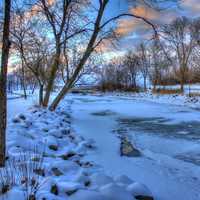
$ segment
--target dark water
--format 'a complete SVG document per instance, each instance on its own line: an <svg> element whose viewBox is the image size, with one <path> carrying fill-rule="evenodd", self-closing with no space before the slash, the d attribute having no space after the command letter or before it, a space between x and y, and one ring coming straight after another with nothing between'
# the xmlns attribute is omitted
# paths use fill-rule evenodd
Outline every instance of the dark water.
<svg viewBox="0 0 200 200"><path fill-rule="evenodd" d="M133 117L129 118L118 118L117 120L118 124L117 129L114 130L115 133L123 135L132 132L132 133L143 134L147 134L156 135L160 137L168 138L173 139L182 139L192 141L200 141L200 122L194 121L178 123L174 124L175 123L169 123L170 119L163 118L159 117L149 118L144 118ZM200 152L186 152L188 153L172 156L175 158L181 160L185 162L189 162L194 164L200 166Z"/></svg>
<svg viewBox="0 0 200 200"><path fill-rule="evenodd" d="M174 138L181 138L191 140L196 140L200 139L200 122L196 121L185 122L177 123L169 123L170 119L163 118L159 117L149 118L143 118L134 117L130 118L118 118L117 120L119 124L119 128L120 130L125 129L127 129L131 131L140 131L144 133L153 134L155 134L169 138L171 137Z"/></svg>

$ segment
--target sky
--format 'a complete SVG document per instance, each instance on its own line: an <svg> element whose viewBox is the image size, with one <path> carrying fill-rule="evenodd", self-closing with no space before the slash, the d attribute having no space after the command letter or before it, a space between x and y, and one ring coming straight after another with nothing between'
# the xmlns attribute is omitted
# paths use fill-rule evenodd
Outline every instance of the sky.
<svg viewBox="0 0 200 200"><path fill-rule="evenodd" d="M128 0L110 0L106 13L105 18L113 17L121 13L127 12L145 17L147 19L155 24L166 24L172 22L176 17L185 16L191 18L200 17L200 0L171 0L166 1L160 5L160 8L164 8L160 11L140 3L143 1L138 0L139 4L138 5L130 4L131 0L127 1ZM118 48L114 49L114 51L112 47L105 52L105 56L108 58L117 56L122 55L128 50L134 49L141 41L147 41L151 38L152 34L151 27L147 25L143 22L134 18L125 18L118 20L116 32L122 36L117 46ZM133 3L136 0L132 0Z"/></svg>
<svg viewBox="0 0 200 200"><path fill-rule="evenodd" d="M142 0L110 0L106 9L105 14L103 19L104 21L110 18L123 13L130 13L145 17L145 18L155 24L163 24L170 23L174 19L179 16L185 16L193 18L200 16L200 0L167 0L159 6L166 9L162 9L162 11L159 11L151 7L141 4ZM117 21L115 32L121 36L119 41L115 47L111 46L109 42L105 42L102 48L104 53L105 59L111 59L114 57L123 55L127 50L131 50L135 48L141 41L147 41L151 38L152 34L152 30L150 26L141 21L134 18L123 18ZM99 6L98 5L98 0L91 0L95 7ZM132 2L136 2L136 1L140 3L136 4ZM2 1L0 1L0 5L2 6Z"/></svg>

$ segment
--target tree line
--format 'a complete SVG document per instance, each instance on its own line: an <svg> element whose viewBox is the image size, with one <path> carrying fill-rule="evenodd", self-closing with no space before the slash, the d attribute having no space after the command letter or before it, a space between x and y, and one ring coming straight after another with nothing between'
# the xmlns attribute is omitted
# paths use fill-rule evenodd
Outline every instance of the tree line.
<svg viewBox="0 0 200 200"><path fill-rule="evenodd" d="M114 90L119 89L136 91L142 87L145 91L147 88L147 82L155 88L160 85L162 86L179 84L181 92L183 92L185 84L199 83L200 81L200 34L200 19L190 19L186 17L178 17L168 24L160 25L158 28L158 38L147 41L142 41L134 48L128 52L120 59L116 58L111 62L101 69L100 83L102 90ZM143 80L143 85L140 81Z"/></svg>

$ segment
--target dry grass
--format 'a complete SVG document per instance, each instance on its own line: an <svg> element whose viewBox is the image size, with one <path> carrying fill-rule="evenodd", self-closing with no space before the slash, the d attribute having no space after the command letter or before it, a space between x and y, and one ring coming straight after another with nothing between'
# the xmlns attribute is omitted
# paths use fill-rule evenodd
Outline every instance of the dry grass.
<svg viewBox="0 0 200 200"><path fill-rule="evenodd" d="M9 157L4 168L0 168L0 195L6 195L7 192L14 186L20 186L23 190L25 199L28 200L34 200L36 199L36 195L40 188L43 184L44 174L45 171L43 163L43 158L44 152L39 152L37 147L35 147L33 152L20 152L18 156L13 157Z"/></svg>
<svg viewBox="0 0 200 200"><path fill-rule="evenodd" d="M155 89L151 91L155 94L169 95L170 94L182 94L182 91L179 89L163 89L157 88L159 89Z"/></svg>
<svg viewBox="0 0 200 200"><path fill-rule="evenodd" d="M199 97L200 96L200 92L191 92L187 95L190 97Z"/></svg>

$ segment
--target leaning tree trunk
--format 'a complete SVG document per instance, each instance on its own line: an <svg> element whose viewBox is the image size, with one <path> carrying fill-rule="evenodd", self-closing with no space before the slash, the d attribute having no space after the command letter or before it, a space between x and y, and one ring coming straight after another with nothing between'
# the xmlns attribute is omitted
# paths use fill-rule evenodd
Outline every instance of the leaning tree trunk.
<svg viewBox="0 0 200 200"><path fill-rule="evenodd" d="M100 26L103 15L106 5L108 2L108 0L105 0L100 6L97 17L94 24L94 29L88 44L86 49L75 70L72 76L68 81L63 87L59 93L53 101L49 108L51 111L55 110L61 100L62 99L63 99L66 94L71 88L79 75L84 66L91 54L94 50L94 45L101 29ZM44 100L45 102L45 99Z"/></svg>
<svg viewBox="0 0 200 200"><path fill-rule="evenodd" d="M25 74L24 63L23 58L21 58L22 60L22 69L21 67L22 73L21 84L23 89L24 97L24 99L27 99L26 87L25 78Z"/></svg>
<svg viewBox="0 0 200 200"><path fill-rule="evenodd" d="M6 145L6 134L7 114L7 71L9 52L10 45L9 36L9 30L10 18L10 14L11 0L5 0L4 3L5 3L4 12L4 20L2 48L1 64L0 81L0 166L4 166L5 165Z"/></svg>
<svg viewBox="0 0 200 200"><path fill-rule="evenodd" d="M43 101L43 106L46 107L48 106L49 101L51 93L53 89L55 79L57 71L59 66L60 60L61 48L60 43L59 45L58 43L56 48L57 48L55 57L52 66L51 64L51 69L48 82L47 81L46 91ZM59 43L61 42L56 42Z"/></svg>

